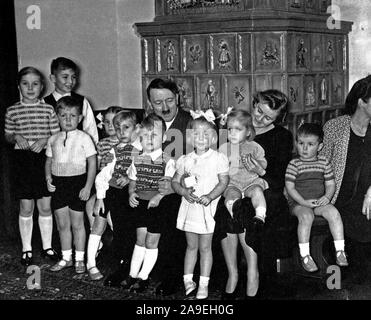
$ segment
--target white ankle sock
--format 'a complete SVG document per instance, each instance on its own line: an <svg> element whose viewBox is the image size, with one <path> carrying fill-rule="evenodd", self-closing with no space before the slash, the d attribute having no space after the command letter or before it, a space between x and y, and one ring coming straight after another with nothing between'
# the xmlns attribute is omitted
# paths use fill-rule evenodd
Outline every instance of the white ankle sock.
<svg viewBox="0 0 371 320"><path fill-rule="evenodd" d="M70 261L72 260L72 249L68 249L70 250L62 250L62 256L63 260Z"/></svg>
<svg viewBox="0 0 371 320"><path fill-rule="evenodd" d="M304 257L310 254L309 242L305 243L299 243L299 248L301 257Z"/></svg>
<svg viewBox="0 0 371 320"><path fill-rule="evenodd" d="M199 283L200 286L208 286L210 277L200 276Z"/></svg>
<svg viewBox="0 0 371 320"><path fill-rule="evenodd" d="M145 280L147 280L149 275L156 263L158 255L158 250L157 248L155 249L146 249L143 264L140 273L138 274L138 278Z"/></svg>
<svg viewBox="0 0 371 320"><path fill-rule="evenodd" d="M256 216L257 216L263 220L264 221L265 221L266 213L266 207L264 207L260 206L255 209Z"/></svg>
<svg viewBox="0 0 371 320"><path fill-rule="evenodd" d="M45 250L51 248L52 246L52 238L53 224L53 220L52 215L48 216L40 216L39 214L38 220L41 236L43 249Z"/></svg>
<svg viewBox="0 0 371 320"><path fill-rule="evenodd" d="M336 252L337 251L344 251L345 241L343 240L334 240L334 244Z"/></svg>
<svg viewBox="0 0 371 320"><path fill-rule="evenodd" d="M85 253L84 251L77 251L76 249L75 254L75 260L78 261L84 261L84 257Z"/></svg>
<svg viewBox="0 0 371 320"><path fill-rule="evenodd" d="M33 216L27 217L19 216L19 228L22 241L23 252L32 250L32 246L31 243L32 239L33 221Z"/></svg>
<svg viewBox="0 0 371 320"><path fill-rule="evenodd" d="M187 275L183 275L183 280L184 282L193 281L193 274L185 274Z"/></svg>
<svg viewBox="0 0 371 320"><path fill-rule="evenodd" d="M87 268L89 269L96 266L96 254L98 250L100 241L102 236L94 234L90 234L88 242L87 253Z"/></svg>
<svg viewBox="0 0 371 320"><path fill-rule="evenodd" d="M130 267L130 276L134 278L137 278L138 274L143 262L145 256L146 250L146 249L147 248L136 245L135 245L132 256Z"/></svg>

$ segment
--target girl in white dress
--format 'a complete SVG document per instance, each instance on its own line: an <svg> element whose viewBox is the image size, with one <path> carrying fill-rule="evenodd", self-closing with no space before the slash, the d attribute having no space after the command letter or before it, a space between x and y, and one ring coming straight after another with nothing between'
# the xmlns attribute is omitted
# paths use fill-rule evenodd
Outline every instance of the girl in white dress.
<svg viewBox="0 0 371 320"><path fill-rule="evenodd" d="M208 295L208 285L213 259L211 250L212 240L215 224L214 218L217 204L228 183L229 179L228 173L229 167L228 159L225 155L209 148L217 143L217 137L214 123L202 116L195 119L191 120L187 134L187 142L194 146L194 151L179 158L176 165L177 170L172 181L173 190L182 196L182 200L178 215L177 224L178 229L185 231L187 243L184 266L184 282L186 295L190 294L196 288L196 284L193 280L193 273L197 258L198 251L200 251L200 279L196 299L206 299Z"/></svg>

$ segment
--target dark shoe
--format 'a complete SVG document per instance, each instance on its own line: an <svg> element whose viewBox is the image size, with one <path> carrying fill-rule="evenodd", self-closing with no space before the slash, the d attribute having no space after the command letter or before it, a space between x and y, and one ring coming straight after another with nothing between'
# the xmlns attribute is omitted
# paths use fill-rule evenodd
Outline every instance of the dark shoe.
<svg viewBox="0 0 371 320"><path fill-rule="evenodd" d="M32 251L24 251L26 252L22 252L21 263L22 265L27 266L32 265L33 262Z"/></svg>
<svg viewBox="0 0 371 320"><path fill-rule="evenodd" d="M147 289L149 284L149 279L144 280L139 278L137 278L135 283L131 286L130 291L131 292L140 293Z"/></svg>
<svg viewBox="0 0 371 320"><path fill-rule="evenodd" d="M172 281L165 281L167 282L162 282L156 289L156 295L167 296L177 293L178 289L174 282Z"/></svg>
<svg viewBox="0 0 371 320"><path fill-rule="evenodd" d="M44 258L48 258L53 261L58 261L60 258L59 254L52 248L47 248L49 249L42 250L41 253L41 257Z"/></svg>
<svg viewBox="0 0 371 320"><path fill-rule="evenodd" d="M236 300L236 295L237 289L235 289L234 292L230 293L228 293L224 291L221 296L221 300L229 301Z"/></svg>
<svg viewBox="0 0 371 320"><path fill-rule="evenodd" d="M104 282L104 286L113 287L119 287L121 286L121 282L127 277L127 273L129 269L129 264L127 261L123 261L123 259L120 263L119 268L114 272L109 275L108 276L105 280Z"/></svg>
<svg viewBox="0 0 371 320"><path fill-rule="evenodd" d="M245 292L245 299L243 300L262 300L263 298L263 297L261 293L260 287L259 286L257 293L256 292L255 296L248 296Z"/></svg>
<svg viewBox="0 0 371 320"><path fill-rule="evenodd" d="M138 279L136 278L134 278L129 275L128 277L121 282L121 288L124 289L131 289L132 286L136 283Z"/></svg>

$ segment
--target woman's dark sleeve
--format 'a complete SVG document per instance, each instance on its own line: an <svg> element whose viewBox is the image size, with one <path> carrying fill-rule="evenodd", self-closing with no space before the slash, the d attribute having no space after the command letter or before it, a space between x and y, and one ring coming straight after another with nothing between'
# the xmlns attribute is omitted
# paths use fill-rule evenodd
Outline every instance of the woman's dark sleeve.
<svg viewBox="0 0 371 320"><path fill-rule="evenodd" d="M292 134L287 130L282 128L274 137L273 142L270 146L266 146L265 150L268 163L265 176L263 178L269 183L269 188L273 191L283 192L283 190L285 183L285 174L287 166L292 157L293 145L293 141ZM270 148L271 150L266 149Z"/></svg>

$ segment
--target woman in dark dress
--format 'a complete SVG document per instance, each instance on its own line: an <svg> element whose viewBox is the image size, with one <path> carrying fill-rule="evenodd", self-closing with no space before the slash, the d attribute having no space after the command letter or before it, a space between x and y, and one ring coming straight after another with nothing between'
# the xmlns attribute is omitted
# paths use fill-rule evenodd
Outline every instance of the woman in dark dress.
<svg viewBox="0 0 371 320"><path fill-rule="evenodd" d="M277 90L267 90L256 94L253 100L253 107L251 111L254 126L256 133L255 141L263 147L268 165L266 169L266 174L262 177L269 183L269 189L264 192L267 204L267 214L265 226L260 225L260 221L254 219L255 212L249 198L236 201L233 207L233 219L221 202L216 214L216 231L222 239L221 244L228 271L228 279L222 299L234 299L238 280L237 246L240 242L247 261L247 281L246 294L247 298L256 296L259 288L258 254L261 248L261 235L264 229L268 229L274 220L273 215L282 214L289 218L287 202L283 194L285 170L292 156L293 141L291 133L279 124L287 113L288 99L284 94Z"/></svg>
<svg viewBox="0 0 371 320"><path fill-rule="evenodd" d="M345 103L345 115L328 121L324 126L324 147L322 152L330 161L334 169L336 189L332 202L340 212L343 220L344 230L347 241L350 264L357 267L357 271L366 270L364 263L370 253L371 233L371 151L371 75L356 82L347 96ZM363 250L368 247L368 253Z"/></svg>

